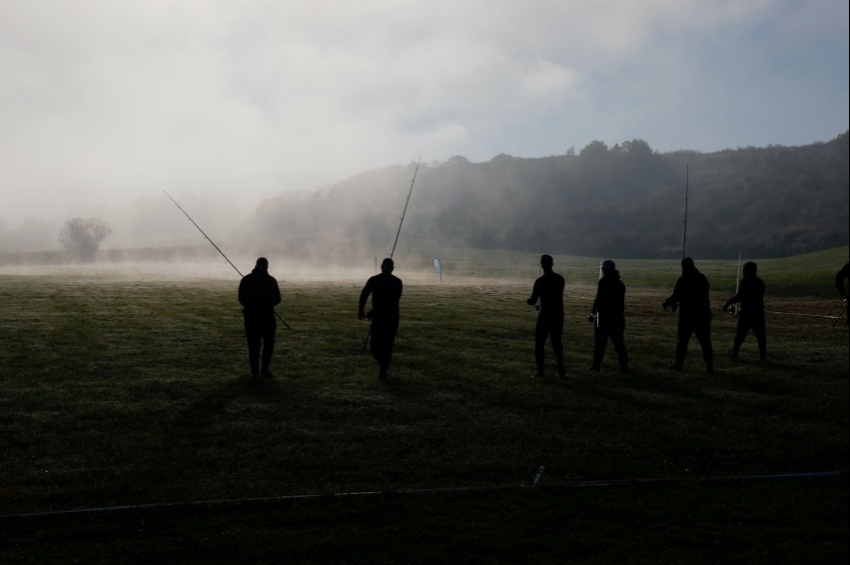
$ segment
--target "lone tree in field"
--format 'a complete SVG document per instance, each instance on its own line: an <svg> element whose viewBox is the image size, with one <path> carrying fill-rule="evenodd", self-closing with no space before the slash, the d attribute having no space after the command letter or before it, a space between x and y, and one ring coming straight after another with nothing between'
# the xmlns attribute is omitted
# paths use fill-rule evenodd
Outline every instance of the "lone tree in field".
<svg viewBox="0 0 850 565"><path fill-rule="evenodd" d="M93 262L100 243L113 232L106 222L98 218L91 218L85 219L77 217L67 221L60 231L59 238L60 243L73 259L83 262Z"/></svg>

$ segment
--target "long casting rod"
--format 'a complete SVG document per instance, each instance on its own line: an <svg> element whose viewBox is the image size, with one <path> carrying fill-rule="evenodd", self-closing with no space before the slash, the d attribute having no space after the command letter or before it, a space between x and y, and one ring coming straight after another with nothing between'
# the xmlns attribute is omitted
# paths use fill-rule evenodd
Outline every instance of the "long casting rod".
<svg viewBox="0 0 850 565"><path fill-rule="evenodd" d="M403 223L412 193L413 188L418 170L421 159L421 156L417 162L407 198L400 221L399 227L396 235L392 250L389 257L392 258L397 244Z"/></svg>
<svg viewBox="0 0 850 565"><path fill-rule="evenodd" d="M435 487L404 490L399 489L347 492L337 492L326 494L295 494L232 499L185 500L70 509L0 515L0 520L38 519L52 517L91 514L102 514L142 510L221 506L228 505L266 504L279 501L332 500L336 498L357 497L418 496L424 494L464 494L473 492L486 493L495 493L499 491L519 491L526 487L571 488L580 489L585 488L648 487L668 485L679 485L691 489L700 485L787 480L846 479L847 471L829 471L736 476L732 475L703 477L582 480L565 482L551 482L547 485L539 485L543 467L541 465L531 483Z"/></svg>
<svg viewBox="0 0 850 565"><path fill-rule="evenodd" d="M740 281L741 263L741 252L739 249L739 254L736 272L736 295L738 294L739 290Z"/></svg>
<svg viewBox="0 0 850 565"><path fill-rule="evenodd" d="M163 191L168 197L203 235L210 243L222 256L233 269L242 277L245 277L239 270L213 241L209 237L202 229L180 205L165 191ZM292 329L276 310L275 314L280 321L291 331Z"/></svg>
<svg viewBox="0 0 850 565"><path fill-rule="evenodd" d="M845 299L843 305L842 309L839 314L835 317L835 321L832 326L834 328L843 315L847 308L847 299Z"/></svg>
<svg viewBox="0 0 850 565"><path fill-rule="evenodd" d="M689 175L689 165L686 165L686 173L685 196L685 203L684 218L683 225L684 223L683 234L682 259L684 259L686 255L687 222L688 204Z"/></svg>

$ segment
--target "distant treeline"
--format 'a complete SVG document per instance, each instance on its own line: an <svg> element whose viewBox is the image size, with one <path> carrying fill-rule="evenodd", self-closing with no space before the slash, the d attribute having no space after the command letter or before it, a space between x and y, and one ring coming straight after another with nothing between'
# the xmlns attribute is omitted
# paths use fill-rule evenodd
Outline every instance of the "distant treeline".
<svg viewBox="0 0 850 565"><path fill-rule="evenodd" d="M206 261L220 257L217 251L209 245L201 245L143 248L99 250L96 255L97 262L105 263L180 261L188 262L197 261ZM36 252L8 252L0 253L0 266L69 265L75 263L74 259L65 251L40 251Z"/></svg>
<svg viewBox="0 0 850 565"><path fill-rule="evenodd" d="M831 141L798 147L775 146L738 148L711 153L688 151L658 153L642 140L627 141L610 147L599 141L558 156L522 159L502 154L485 163L474 163L459 155L445 162L420 164L403 229L402 241L407 247L444 246L628 258L675 258L682 253L686 184L688 188L687 254L702 258L761 257L780 257L847 245L850 220L850 185L848 181L848 135L847 131ZM254 220L236 235L244 241L273 241L278 249L298 255L345 255L363 249L391 249L416 165L412 164L372 170L311 193L287 194L261 202Z"/></svg>

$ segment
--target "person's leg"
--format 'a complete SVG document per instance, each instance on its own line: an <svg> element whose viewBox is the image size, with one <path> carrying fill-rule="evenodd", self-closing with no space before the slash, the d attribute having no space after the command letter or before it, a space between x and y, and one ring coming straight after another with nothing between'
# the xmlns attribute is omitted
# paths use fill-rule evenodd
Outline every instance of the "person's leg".
<svg viewBox="0 0 850 565"><path fill-rule="evenodd" d="M677 332L677 340L675 357L675 361L671 368L675 370L681 370L687 353L688 344L693 331L691 324L687 321L680 319Z"/></svg>
<svg viewBox="0 0 850 565"><path fill-rule="evenodd" d="M619 366L621 372L628 372L628 355L624 339L624 325L620 325L617 327L612 329L611 334L611 340L617 354Z"/></svg>
<svg viewBox="0 0 850 565"><path fill-rule="evenodd" d="M265 320L263 325L262 332L263 345L262 352L262 364L261 373L267 376L271 376L269 369L274 350L276 338L276 322L274 318L269 319L271 320Z"/></svg>
<svg viewBox="0 0 850 565"><path fill-rule="evenodd" d="M550 337L554 355L556 361L558 373L560 377L565 377L565 369L563 357L563 345L562 341L563 333L563 319L561 319L552 321L550 327Z"/></svg>
<svg viewBox="0 0 850 565"><path fill-rule="evenodd" d="M594 350L591 370L598 371L601 369L601 365L608 340L608 333L601 327L597 326L594 330Z"/></svg>
<svg viewBox="0 0 850 565"><path fill-rule="evenodd" d="M259 375L259 365L261 338L261 332L257 325L256 321L247 316L244 319L244 324L248 345L248 352L250 369L253 376Z"/></svg>
<svg viewBox="0 0 850 565"><path fill-rule="evenodd" d="M386 326L384 329L384 343L382 360L380 363L380 370L379 377L383 379L387 378L389 367L392 359L394 347L394 342L397 334L399 322L399 318L394 318L387 321Z"/></svg>
<svg viewBox="0 0 850 565"><path fill-rule="evenodd" d="M738 320L736 328L736 333L733 340L733 346L729 354L730 359L734 361L738 359L739 351L750 328L750 324L748 319L742 316Z"/></svg>
<svg viewBox="0 0 850 565"><path fill-rule="evenodd" d="M711 342L710 319L706 320L700 320L695 330L695 334L700 345L707 371L710 373L714 373L713 350Z"/></svg>
<svg viewBox="0 0 850 565"><path fill-rule="evenodd" d="M370 350L373 357L380 365L383 361L385 354L386 345L385 328L382 320L376 318L372 318L370 332L371 333Z"/></svg>
<svg viewBox="0 0 850 565"><path fill-rule="evenodd" d="M544 376L545 343L548 336L548 329L543 321L538 317L537 323L535 329L535 338L534 351L537 370L536 375L540 377Z"/></svg>
<svg viewBox="0 0 850 565"><path fill-rule="evenodd" d="M752 328L758 344L759 352L759 360L763 362L766 358L766 327L764 315L762 312L761 314L756 316Z"/></svg>

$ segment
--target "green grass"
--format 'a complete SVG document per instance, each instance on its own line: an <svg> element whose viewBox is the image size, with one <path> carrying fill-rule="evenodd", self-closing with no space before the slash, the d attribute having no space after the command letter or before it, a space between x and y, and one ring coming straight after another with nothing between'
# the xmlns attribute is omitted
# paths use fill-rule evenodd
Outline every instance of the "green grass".
<svg viewBox="0 0 850 565"><path fill-rule="evenodd" d="M746 261L755 261L759 267L758 275L764 279L771 294L781 296L835 296L834 275L848 260L849 248L846 246L788 258L777 259L741 258L741 268ZM515 252L441 248L423 250L398 259L399 265L410 265L418 270L427 271L433 258L440 256L446 279L456 276L465 277L482 277L492 280L532 280L537 276L539 255ZM680 272L679 260L662 260L620 259L616 257L592 258L555 255L555 270L564 275L568 282L580 284L594 284L599 275L599 262L604 259L614 259L627 285L636 288L671 289ZM739 266L737 260L702 260L697 257L696 266L709 278L713 291L735 294Z"/></svg>
<svg viewBox="0 0 850 565"><path fill-rule="evenodd" d="M568 379L533 380L533 310L524 304L535 274L533 261L514 269L521 255L443 252L444 284L434 284L434 272L398 269L406 284L391 381L379 382L375 363L362 349L367 325L356 320L356 302L363 280L327 282L287 281L287 268L278 264L284 299L280 311L295 331L279 328L274 380L250 380L234 280L69 269L0 276L0 516L0 562L110 562L131 554L141 561L431 562L442 559L488 562L845 562L848 556L848 327L823 318L774 314L768 315L768 363L759 365L752 335L734 365L721 354L733 340L734 319L718 311L712 329L719 373L707 376L695 341L680 375L665 371L675 345L676 317L658 307L676 279L676 262L618 262L629 289L627 339L634 372L621 375L609 347L602 374L588 374L593 329L586 321L598 260L556 257L556 268L568 278L565 338ZM770 289L831 285L842 249L819 255L758 264ZM806 296L769 295L771 311L836 314L841 302L818 290ZM125 511L27 517L9 515L120 505L156 504L226 499L245 500L241 503L143 507ZM721 481L717 478L840 471L834 478ZM588 489L586 481L658 480ZM709 276L735 267L736 261L704 265ZM540 465L546 469L538 489L529 485ZM715 285L715 306L729 296ZM385 495L332 496L366 491Z"/></svg>

